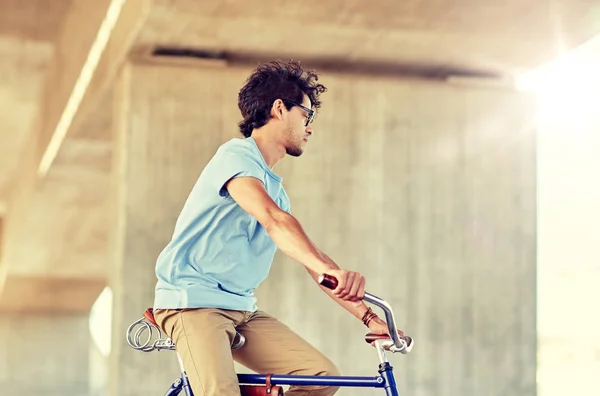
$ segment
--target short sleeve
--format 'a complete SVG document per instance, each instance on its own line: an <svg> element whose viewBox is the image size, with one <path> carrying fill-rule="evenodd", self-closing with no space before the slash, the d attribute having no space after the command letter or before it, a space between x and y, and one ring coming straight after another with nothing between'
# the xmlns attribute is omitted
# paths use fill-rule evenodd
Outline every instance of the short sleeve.
<svg viewBox="0 0 600 396"><path fill-rule="evenodd" d="M227 182L233 178L240 177L253 177L264 183L265 170L261 167L259 160L246 150L233 150L223 152L215 159L211 171L211 183L221 196L229 196L224 187Z"/></svg>

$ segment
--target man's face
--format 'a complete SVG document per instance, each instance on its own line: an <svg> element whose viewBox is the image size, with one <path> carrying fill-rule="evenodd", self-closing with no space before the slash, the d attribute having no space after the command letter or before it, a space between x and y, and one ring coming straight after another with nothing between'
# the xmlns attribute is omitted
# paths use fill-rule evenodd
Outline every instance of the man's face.
<svg viewBox="0 0 600 396"><path fill-rule="evenodd" d="M297 157L302 154L310 136L312 135L312 128L311 124L306 125L310 115L306 110L299 106L293 106L289 111L288 123L286 125L286 154ZM311 102L307 95L304 95L302 105L308 109L311 109Z"/></svg>

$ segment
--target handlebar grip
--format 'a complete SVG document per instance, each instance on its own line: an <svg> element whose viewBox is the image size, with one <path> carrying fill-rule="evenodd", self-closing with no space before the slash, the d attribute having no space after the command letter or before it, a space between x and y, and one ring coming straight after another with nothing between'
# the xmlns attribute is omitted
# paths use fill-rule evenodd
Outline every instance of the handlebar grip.
<svg viewBox="0 0 600 396"><path fill-rule="evenodd" d="M365 341L370 344L377 340L390 340L390 336L386 334L376 334L370 333L365 336ZM403 340L409 345L412 344L412 338L408 336L398 336Z"/></svg>
<svg viewBox="0 0 600 396"><path fill-rule="evenodd" d="M318 279L319 284L329 289L333 290L337 288L338 284L338 280L334 277L330 275L326 274L321 274Z"/></svg>

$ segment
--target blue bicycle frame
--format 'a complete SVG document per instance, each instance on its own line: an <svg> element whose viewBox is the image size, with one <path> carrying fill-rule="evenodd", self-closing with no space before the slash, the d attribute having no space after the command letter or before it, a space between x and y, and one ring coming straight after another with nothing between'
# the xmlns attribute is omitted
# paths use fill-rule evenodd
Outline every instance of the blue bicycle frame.
<svg viewBox="0 0 600 396"><path fill-rule="evenodd" d="M276 385L322 386L355 387L380 388L384 388L387 396L398 396L398 393L392 367L388 361L380 364L379 371L380 375L375 377L337 376L306 376L284 375L271 375L271 384ZM183 390L186 396L194 396L187 377L184 371L181 377L172 384L165 396L177 396ZM264 385L266 382L266 375L256 374L238 374L239 383L245 385Z"/></svg>

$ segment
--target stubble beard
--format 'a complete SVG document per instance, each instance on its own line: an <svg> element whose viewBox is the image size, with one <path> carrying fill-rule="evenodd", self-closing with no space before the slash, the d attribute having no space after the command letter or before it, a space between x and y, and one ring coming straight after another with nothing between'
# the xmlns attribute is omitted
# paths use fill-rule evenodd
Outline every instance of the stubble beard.
<svg viewBox="0 0 600 396"><path fill-rule="evenodd" d="M288 126L286 129L286 136L287 140L286 149L286 154L287 154L294 157L298 157L302 155L303 153L303 149L301 146L300 142L295 142L294 136L292 128Z"/></svg>

